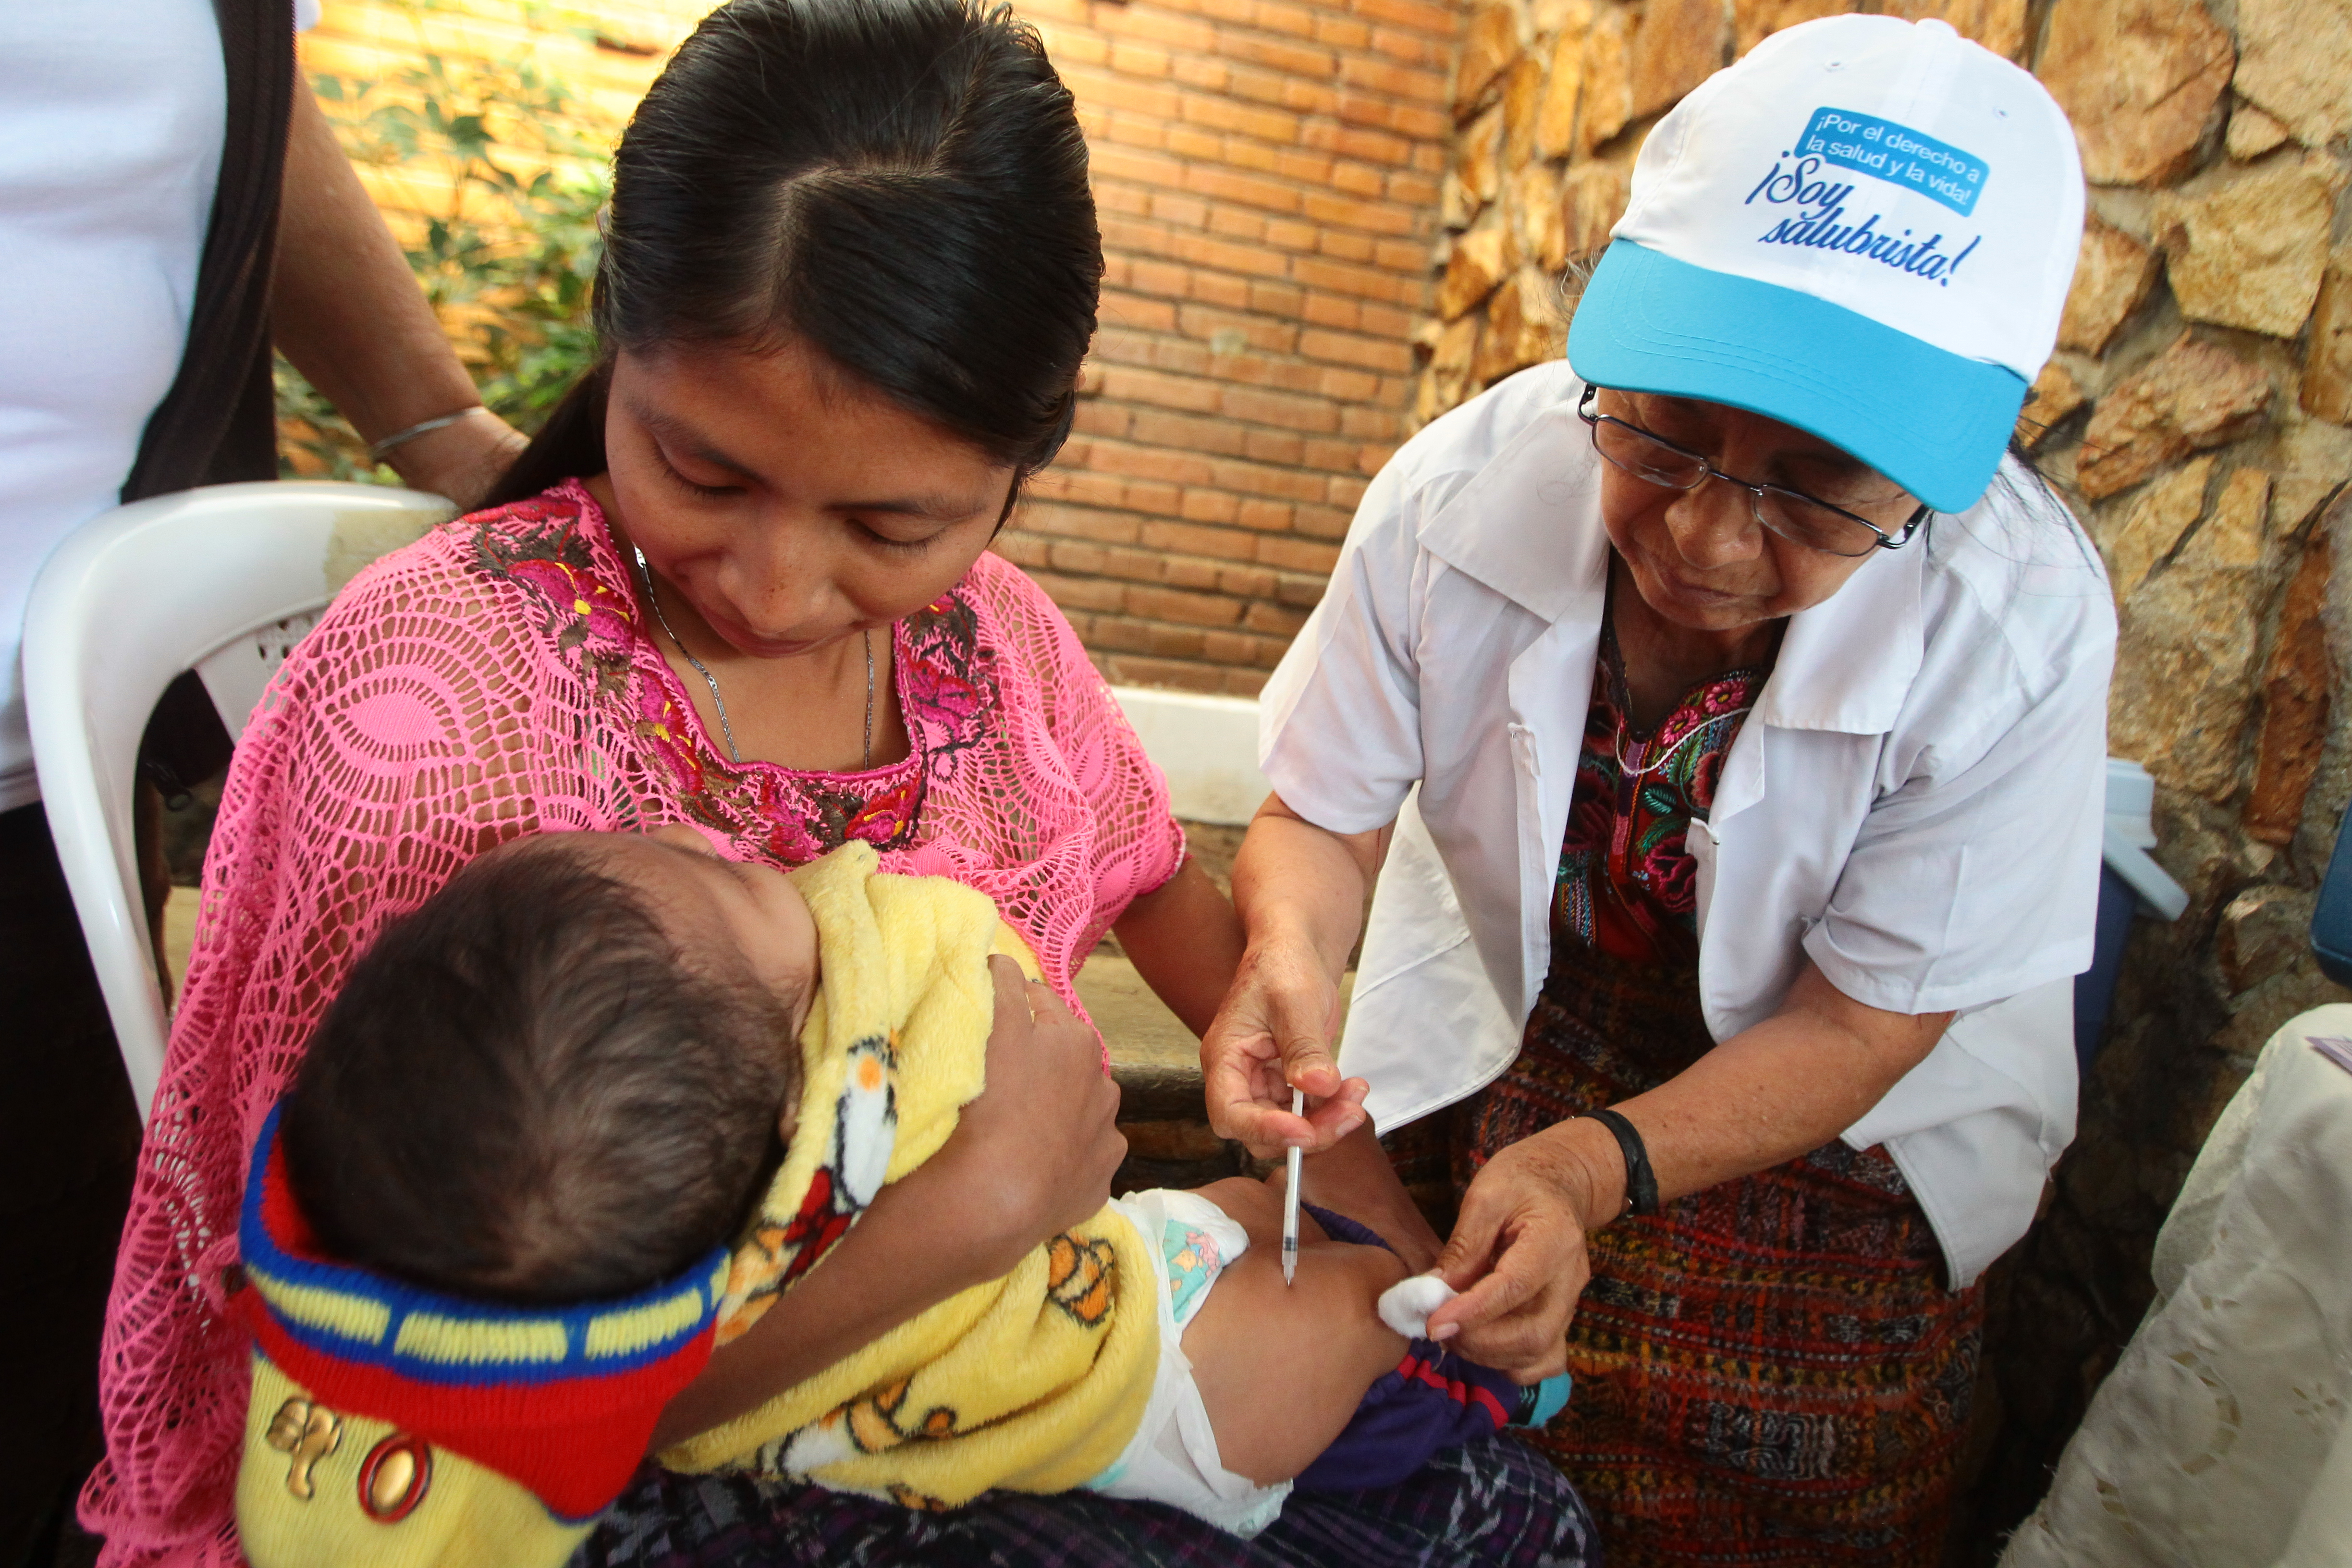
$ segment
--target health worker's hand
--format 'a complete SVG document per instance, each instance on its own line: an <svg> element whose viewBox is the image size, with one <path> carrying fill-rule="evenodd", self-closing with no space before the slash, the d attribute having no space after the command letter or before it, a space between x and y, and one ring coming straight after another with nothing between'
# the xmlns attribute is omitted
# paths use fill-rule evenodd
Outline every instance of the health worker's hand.
<svg viewBox="0 0 2352 1568"><path fill-rule="evenodd" d="M1205 1096L1210 1124L1220 1136L1241 1142L1264 1159L1295 1145L1311 1153L1326 1152L1365 1121L1362 1102L1370 1086L1361 1079L1342 1079L1334 1064L1333 1049L1341 1011L1337 985L1312 947L1304 942L1253 942L1201 1047ZM1290 1113L1292 1087L1304 1089L1311 1101L1306 1117Z"/></svg>
<svg viewBox="0 0 2352 1568"><path fill-rule="evenodd" d="M1586 1236L1613 1216L1622 1199L1608 1187L1608 1169L1586 1144L1595 1122L1570 1121L1500 1150L1480 1171L1465 1194L1455 1227L1438 1260L1437 1270L1461 1295L1429 1315L1429 1337L1528 1384L1566 1370L1565 1332L1590 1277Z"/></svg>

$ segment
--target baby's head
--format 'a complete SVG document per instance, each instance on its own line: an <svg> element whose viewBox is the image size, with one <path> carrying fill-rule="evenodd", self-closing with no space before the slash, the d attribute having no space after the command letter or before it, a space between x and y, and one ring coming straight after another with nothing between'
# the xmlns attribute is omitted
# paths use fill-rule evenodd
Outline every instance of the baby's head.
<svg viewBox="0 0 2352 1568"><path fill-rule="evenodd" d="M782 872L719 860L691 828L648 835L559 834L518 840L478 858L416 910L391 923L356 964L314 1035L283 1117L279 1135L293 1194L329 1254L450 1294L528 1303L618 1296L675 1275L740 1228L791 1134L801 1079L797 1037L816 987L817 935L806 904Z"/></svg>

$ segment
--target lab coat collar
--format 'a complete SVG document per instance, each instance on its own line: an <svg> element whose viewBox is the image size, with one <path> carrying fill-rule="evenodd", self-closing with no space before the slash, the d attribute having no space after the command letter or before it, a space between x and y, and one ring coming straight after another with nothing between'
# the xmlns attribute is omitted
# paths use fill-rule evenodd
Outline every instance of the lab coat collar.
<svg viewBox="0 0 2352 1568"><path fill-rule="evenodd" d="M1762 722L1780 728L1876 735L1892 730L1925 657L1921 593L1927 542L1924 532L1898 550L1876 550L1831 599L1792 616L1758 710Z"/></svg>
<svg viewBox="0 0 2352 1568"><path fill-rule="evenodd" d="M1598 615L1611 553L1601 518L1599 461L1574 409L1582 384L1570 378L1559 401L1534 418L1421 527L1422 542L1433 554L1550 623L1579 612ZM1873 734L1891 730L1924 657L1922 581L1928 541L1925 531L1899 550L1875 552L1831 599L1792 616L1757 714L1761 722L1780 728Z"/></svg>
<svg viewBox="0 0 2352 1568"><path fill-rule="evenodd" d="M1445 504L1421 524L1421 541L1429 552L1548 622L1557 622L1580 606L1591 605L1605 584L1609 550L1600 521L1598 463L1574 406L1582 384L1570 379L1564 399L1534 417Z"/></svg>

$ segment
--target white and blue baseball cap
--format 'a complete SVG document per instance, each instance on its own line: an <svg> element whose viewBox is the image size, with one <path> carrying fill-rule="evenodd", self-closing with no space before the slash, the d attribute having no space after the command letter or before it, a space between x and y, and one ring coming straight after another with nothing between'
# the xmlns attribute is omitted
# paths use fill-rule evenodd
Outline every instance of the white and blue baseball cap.
<svg viewBox="0 0 2352 1568"><path fill-rule="evenodd" d="M1635 162L1629 205L1575 312L1567 350L1574 372L1595 385L1716 401L1765 415L1816 435L1862 459L1941 512L1972 506L1995 471L2029 387L2051 353L2079 251L2084 197L2077 145L2065 114L2032 75L1936 22L1859 15L1821 18L1776 34L1694 90L1651 132Z"/></svg>

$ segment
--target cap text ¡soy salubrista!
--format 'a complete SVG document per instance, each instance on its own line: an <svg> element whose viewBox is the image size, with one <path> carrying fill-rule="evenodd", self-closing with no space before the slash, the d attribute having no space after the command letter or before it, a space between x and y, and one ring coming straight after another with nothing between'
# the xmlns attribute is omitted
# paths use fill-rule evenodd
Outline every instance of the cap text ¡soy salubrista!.
<svg viewBox="0 0 2352 1568"><path fill-rule="evenodd" d="M2084 195L2075 140L2063 111L2032 76L1937 22L1850 15L1806 23L1773 36L1689 94L1652 132L1636 158L1630 205L1578 306L1567 350L1577 374L1601 386L1702 398L1754 410L1805 429L1855 455L1940 511L1971 506L1992 476L2030 384L2050 354L2076 261Z"/></svg>

